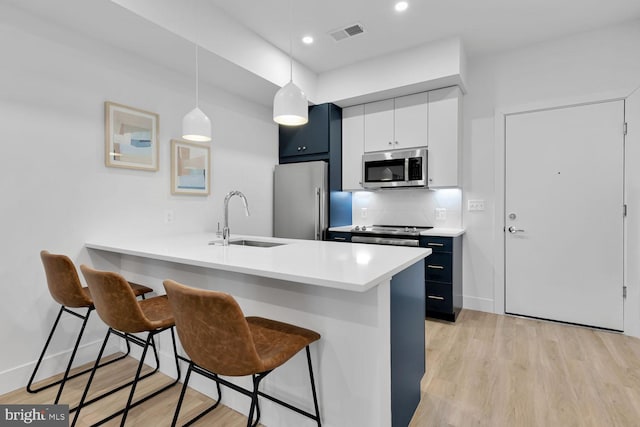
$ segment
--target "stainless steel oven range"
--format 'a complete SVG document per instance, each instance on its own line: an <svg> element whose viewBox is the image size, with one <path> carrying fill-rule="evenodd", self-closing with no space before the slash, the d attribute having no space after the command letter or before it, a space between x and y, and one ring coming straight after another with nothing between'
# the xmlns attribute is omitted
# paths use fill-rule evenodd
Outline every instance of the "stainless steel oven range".
<svg viewBox="0 0 640 427"><path fill-rule="evenodd" d="M420 247L420 241L419 243L420 232L433 228L429 226L380 225L375 225L371 226L356 226L351 229L351 241L354 243L361 243Z"/></svg>

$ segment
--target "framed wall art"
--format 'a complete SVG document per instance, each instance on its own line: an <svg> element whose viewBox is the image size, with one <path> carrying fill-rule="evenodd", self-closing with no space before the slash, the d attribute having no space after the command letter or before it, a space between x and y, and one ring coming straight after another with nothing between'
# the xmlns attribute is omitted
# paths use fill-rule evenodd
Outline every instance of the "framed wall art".
<svg viewBox="0 0 640 427"><path fill-rule="evenodd" d="M158 142L159 116L154 113L111 102L105 102L105 166L153 171L158 171Z"/></svg>
<svg viewBox="0 0 640 427"><path fill-rule="evenodd" d="M206 196L210 194L210 149L208 145L204 145L175 139L171 141L171 194L177 194L200 195Z"/></svg>

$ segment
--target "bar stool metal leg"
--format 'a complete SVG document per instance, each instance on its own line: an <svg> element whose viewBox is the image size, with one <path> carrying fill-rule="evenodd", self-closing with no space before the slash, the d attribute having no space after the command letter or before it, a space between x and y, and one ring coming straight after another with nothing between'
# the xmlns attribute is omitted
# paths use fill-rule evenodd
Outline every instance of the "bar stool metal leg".
<svg viewBox="0 0 640 427"><path fill-rule="evenodd" d="M78 377L91 371L92 368L85 369L70 375L70 372L85 329L90 315L95 307L88 307L86 314L80 314L62 305L57 316L30 378L25 389L30 393L37 393L43 390L59 385L59 388L53 404L58 404L67 381ZM82 325L77 337L70 357L62 379L53 382L40 387L34 388L33 384L48 348L54 335L62 315L65 312L74 316L82 320ZM127 348L126 353L99 365L99 368L121 360L127 357L130 353L130 343L125 340ZM72 407L71 411L76 409Z"/></svg>
<svg viewBox="0 0 640 427"><path fill-rule="evenodd" d="M75 426L82 408L109 394L111 394L131 385L129 396L125 407L117 412L113 413L92 425L92 427L101 425L122 414L123 415L120 425L124 427L128 412L130 409L167 390L177 384L180 378L180 368L177 353L177 347L173 327L149 332L145 341L131 334L124 334L111 328L108 331L93 369L85 387L84 391L73 420L71 427ZM112 333L116 335L121 336L143 347L143 351L133 380L89 401L85 402L89 390L94 378L96 370L98 369L98 363L105 349L109 337ZM137 383L158 371L159 367L159 358L156 348L154 339L155 335L166 330L170 329L172 338L172 342L176 366L177 376L175 380L141 399L135 402L133 400ZM143 367L146 355L150 346L154 352L157 363L156 367L153 371L141 376L141 372Z"/></svg>
<svg viewBox="0 0 640 427"><path fill-rule="evenodd" d="M198 367L191 361L189 361L189 366L183 385L179 399L172 422L171 427L176 427L181 408L186 392L191 374L194 371L198 372L210 378L210 373L198 370ZM186 423L181 426L183 427L187 427L196 422L219 406L221 399L221 388L220 383L216 380L216 384L218 396L215 404L214 404L202 412Z"/></svg>

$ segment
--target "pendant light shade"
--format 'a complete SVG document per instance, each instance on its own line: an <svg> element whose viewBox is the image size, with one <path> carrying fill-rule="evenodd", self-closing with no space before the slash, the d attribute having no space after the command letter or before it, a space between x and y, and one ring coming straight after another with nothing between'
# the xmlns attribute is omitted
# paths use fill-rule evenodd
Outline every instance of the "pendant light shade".
<svg viewBox="0 0 640 427"><path fill-rule="evenodd" d="M293 82L292 34L293 20L293 1L290 1L290 16L291 20L290 24L289 45L290 71L290 81L278 91L274 97L273 108L273 120L279 124L289 126L299 126L308 123L308 102L306 96L302 90L297 86Z"/></svg>
<svg viewBox="0 0 640 427"><path fill-rule="evenodd" d="M197 107L184 116L182 123L182 127L183 133L182 138L190 141L207 142L211 140L211 120Z"/></svg>
<svg viewBox="0 0 640 427"><path fill-rule="evenodd" d="M195 66L195 93L196 107L184 116L182 123L182 138L189 141L206 142L211 141L211 121L198 106L199 96L199 75L198 52L198 46L196 43L195 48L195 57L196 61Z"/></svg>
<svg viewBox="0 0 640 427"><path fill-rule="evenodd" d="M273 117L274 121L282 125L295 126L306 124L308 121L308 101L303 91L291 81L277 92L274 98L273 111Z"/></svg>

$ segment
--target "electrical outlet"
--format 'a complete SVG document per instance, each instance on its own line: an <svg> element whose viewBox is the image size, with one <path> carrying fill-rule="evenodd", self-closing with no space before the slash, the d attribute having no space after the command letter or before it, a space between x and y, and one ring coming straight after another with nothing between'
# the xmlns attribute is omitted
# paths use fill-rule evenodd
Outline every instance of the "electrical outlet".
<svg viewBox="0 0 640 427"><path fill-rule="evenodd" d="M484 211L485 209L485 201L483 200L468 200L468 211Z"/></svg>
<svg viewBox="0 0 640 427"><path fill-rule="evenodd" d="M165 210L165 215L164 220L165 218L165 223L170 224L168 223L173 223L175 220L175 215L173 210Z"/></svg>
<svg viewBox="0 0 640 427"><path fill-rule="evenodd" d="M436 208L435 211L435 219L438 220L446 220L446 209L444 208Z"/></svg>
<svg viewBox="0 0 640 427"><path fill-rule="evenodd" d="M361 208L360 215L361 213L361 218L363 219L367 218L367 208Z"/></svg>

